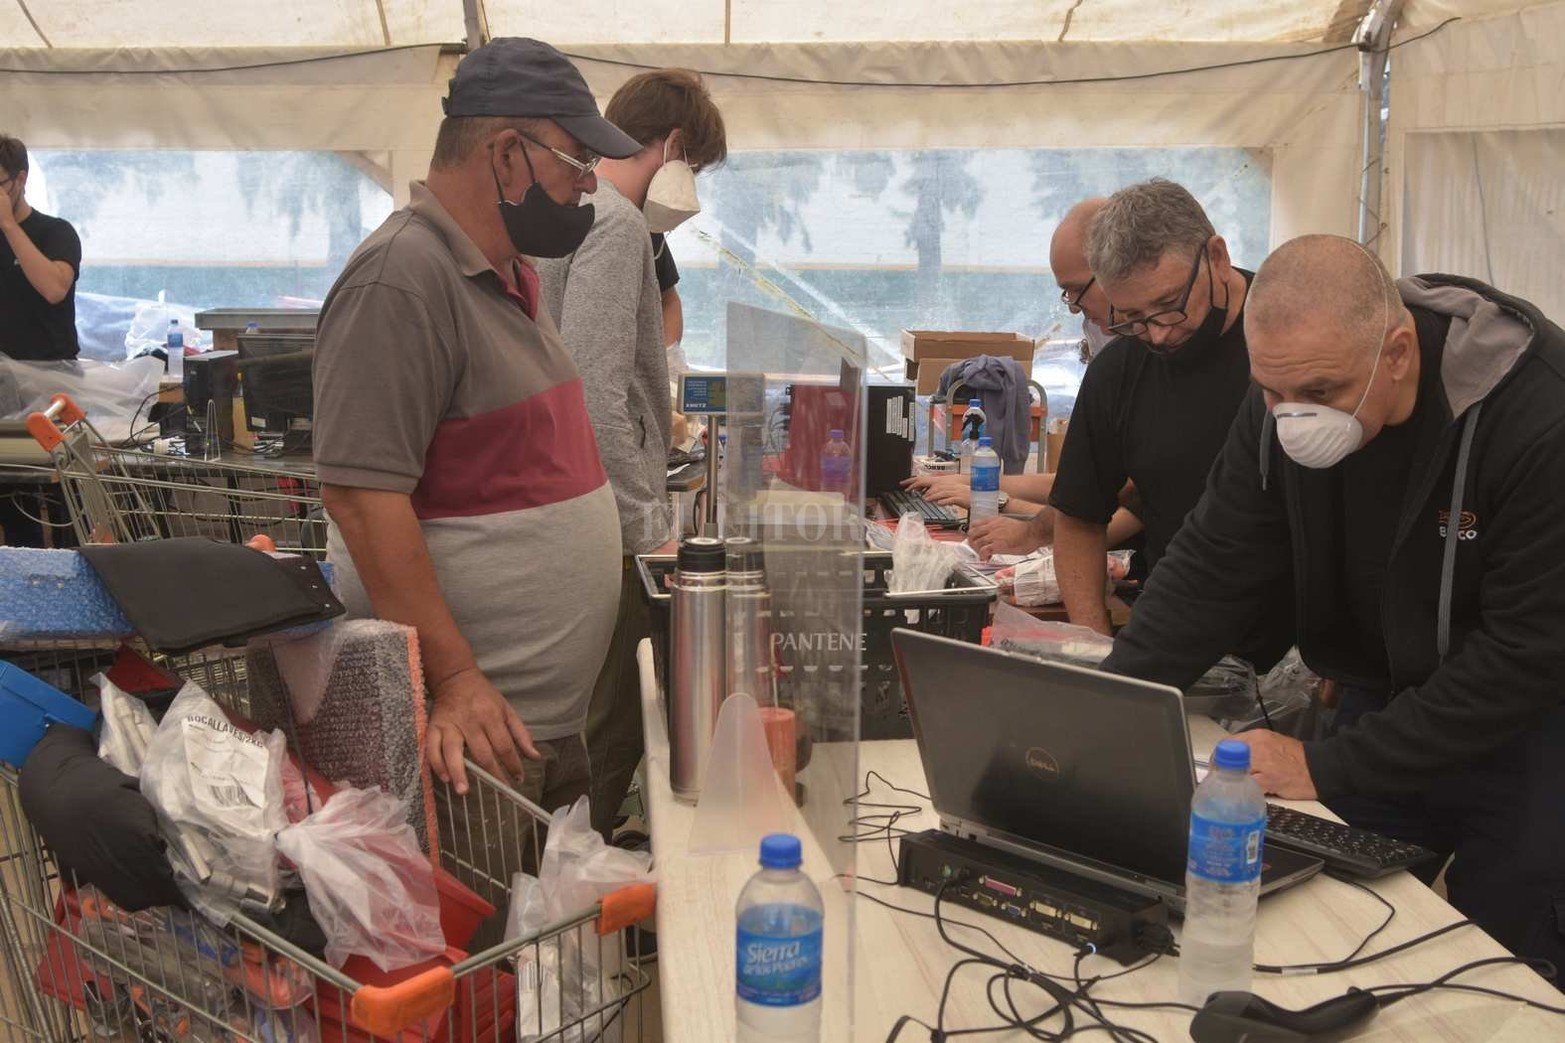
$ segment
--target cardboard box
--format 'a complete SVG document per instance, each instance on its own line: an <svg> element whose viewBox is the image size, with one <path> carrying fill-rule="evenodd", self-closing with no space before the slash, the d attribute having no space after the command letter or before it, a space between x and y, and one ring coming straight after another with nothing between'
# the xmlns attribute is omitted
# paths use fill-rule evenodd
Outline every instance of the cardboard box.
<svg viewBox="0 0 1565 1043"><path fill-rule="evenodd" d="M923 396L933 394L945 369L957 361L981 355L1009 357L1016 359L1030 377L1035 346L1032 340L1016 333L948 331L904 330L902 336L902 352L906 361L906 378L915 384L917 394Z"/></svg>

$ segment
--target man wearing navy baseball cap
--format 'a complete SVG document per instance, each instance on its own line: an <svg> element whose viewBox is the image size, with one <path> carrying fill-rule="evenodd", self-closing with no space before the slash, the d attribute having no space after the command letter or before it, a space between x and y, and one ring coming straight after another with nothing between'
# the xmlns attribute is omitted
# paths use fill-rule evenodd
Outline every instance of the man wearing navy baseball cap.
<svg viewBox="0 0 1565 1043"><path fill-rule="evenodd" d="M528 258L565 256L578 246L594 222L581 197L595 190L598 158L632 156L642 146L602 118L582 76L558 50L533 39L498 39L466 56L451 82L427 180L412 184L410 205L396 212L358 248L322 306L316 347L314 452L329 518L328 559L337 564L341 595L353 615L395 621L416 629L431 706L425 746L435 774L467 793L466 755L550 810L573 801L588 789L588 757L581 737L592 688L614 629L619 592L620 526L584 399L581 378L552 321L538 307L538 278Z"/></svg>

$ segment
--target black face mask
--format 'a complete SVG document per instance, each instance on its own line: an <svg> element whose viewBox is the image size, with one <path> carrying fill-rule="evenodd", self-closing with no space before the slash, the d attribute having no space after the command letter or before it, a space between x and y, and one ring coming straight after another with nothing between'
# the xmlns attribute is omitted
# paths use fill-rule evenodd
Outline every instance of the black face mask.
<svg viewBox="0 0 1565 1043"><path fill-rule="evenodd" d="M498 195L501 216L511 242L522 255L541 258L558 258L567 256L579 248L594 224L595 210L593 204L563 205L555 202L540 185L524 146L521 150L533 181L518 204L506 199L496 171L491 167Z"/></svg>
<svg viewBox="0 0 1565 1043"><path fill-rule="evenodd" d="M1209 298L1212 302L1207 316L1194 333L1176 347L1160 347L1143 340L1152 355L1166 359L1194 360L1201 357L1224 336L1228 314L1227 299L1222 307L1215 304L1215 285L1209 281Z"/></svg>

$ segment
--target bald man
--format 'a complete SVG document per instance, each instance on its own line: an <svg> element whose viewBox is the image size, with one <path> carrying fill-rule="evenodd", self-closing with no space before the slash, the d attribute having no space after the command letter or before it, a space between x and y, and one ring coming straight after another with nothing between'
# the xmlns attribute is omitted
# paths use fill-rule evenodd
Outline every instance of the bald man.
<svg viewBox="0 0 1565 1043"><path fill-rule="evenodd" d="M1110 304L1087 262L1087 237L1092 220L1108 200L1104 197L1091 197L1072 206L1062 218L1050 240L1050 265L1063 302L1071 314L1083 316L1082 361L1088 364L1114 337L1105 331L1110 321ZM995 553L1028 553L1052 542L1054 511L1046 506L1055 478L1050 474L1002 475L1001 489L1009 498L1006 510L1010 516L1000 516L977 523L969 534L970 543L986 558ZM970 478L969 474L918 476L903 483L922 492L932 502L966 508L970 502ZM1141 531L1141 522L1130 510L1122 507L1110 522L1107 536L1110 547L1119 547Z"/></svg>
<svg viewBox="0 0 1565 1043"><path fill-rule="evenodd" d="M1515 953L1565 963L1565 463L1565 333L1530 304L1467 278L1421 275L1394 283L1375 258L1349 239L1312 235L1284 244L1260 267L1244 318L1255 387L1239 412L1203 498L1175 539L1104 665L1121 673L1186 687L1210 665L1288 580L1294 585L1297 641L1307 665L1344 690L1331 736L1306 744L1266 731L1246 732L1255 773L1267 792L1287 798L1318 798L1355 825L1454 855L1445 878L1452 903Z"/></svg>

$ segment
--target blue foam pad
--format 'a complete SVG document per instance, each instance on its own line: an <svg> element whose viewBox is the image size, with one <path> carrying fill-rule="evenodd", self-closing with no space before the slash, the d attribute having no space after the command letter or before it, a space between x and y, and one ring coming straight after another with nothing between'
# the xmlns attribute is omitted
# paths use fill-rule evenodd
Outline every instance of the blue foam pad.
<svg viewBox="0 0 1565 1043"><path fill-rule="evenodd" d="M88 562L77 551L8 547L0 547L0 642L54 640L123 639L134 635L133 628Z"/></svg>

